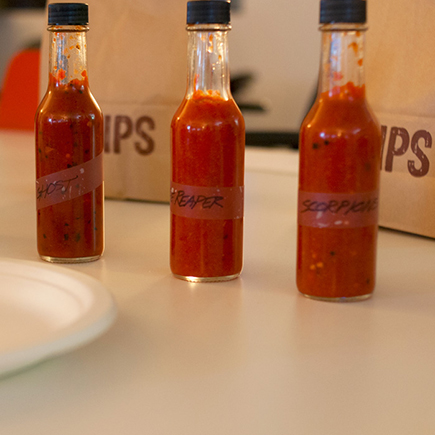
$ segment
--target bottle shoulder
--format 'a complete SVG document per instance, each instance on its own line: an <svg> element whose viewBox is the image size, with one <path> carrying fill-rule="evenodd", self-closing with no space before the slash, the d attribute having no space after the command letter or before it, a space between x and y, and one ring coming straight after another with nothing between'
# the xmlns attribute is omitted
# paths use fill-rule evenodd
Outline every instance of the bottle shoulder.
<svg viewBox="0 0 435 435"><path fill-rule="evenodd" d="M357 129L372 128L380 128L378 121L365 98L355 99L336 99L318 98L309 111L302 123L301 130L329 130L338 129L351 131Z"/></svg>
<svg viewBox="0 0 435 435"><path fill-rule="evenodd" d="M101 109L94 97L89 88L81 89L62 87L49 87L45 95L41 101L37 110L37 117L45 114L54 117L76 116L77 114L86 115L102 116Z"/></svg>
<svg viewBox="0 0 435 435"><path fill-rule="evenodd" d="M184 99L174 115L172 122L172 126L183 124L205 124L209 125L218 124L238 124L244 128L244 118L239 108L233 98L224 99L214 95L205 95L203 96L197 96L193 98L184 98Z"/></svg>

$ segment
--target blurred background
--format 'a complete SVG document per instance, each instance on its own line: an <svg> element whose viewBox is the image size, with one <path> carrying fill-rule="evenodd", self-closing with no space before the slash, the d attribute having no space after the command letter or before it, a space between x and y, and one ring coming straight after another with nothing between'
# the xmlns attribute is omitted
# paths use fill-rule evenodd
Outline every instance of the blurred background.
<svg viewBox="0 0 435 435"><path fill-rule="evenodd" d="M247 134L247 143L251 145L297 147L297 132L301 122L312 102L316 89L320 48L320 36L318 30L319 0L232 0L232 30L229 38L232 87L233 94L245 117ZM16 52L25 48L39 46L45 26L45 17L44 12L45 0L0 0L0 84L3 82L8 63Z"/></svg>
<svg viewBox="0 0 435 435"><path fill-rule="evenodd" d="M316 91L320 54L320 35L318 30L319 8L320 0L232 0L232 30L229 38L231 75L233 81L244 75L251 77L245 87L233 93L239 105L243 108L248 104L260 106L249 109L249 105L243 111L247 128L247 143L252 144L296 146L299 127L312 102Z"/></svg>
<svg viewBox="0 0 435 435"><path fill-rule="evenodd" d="M44 14L45 0L0 0L0 83L3 83L4 77L8 63L15 53L25 48L39 46L41 38L45 19Z"/></svg>

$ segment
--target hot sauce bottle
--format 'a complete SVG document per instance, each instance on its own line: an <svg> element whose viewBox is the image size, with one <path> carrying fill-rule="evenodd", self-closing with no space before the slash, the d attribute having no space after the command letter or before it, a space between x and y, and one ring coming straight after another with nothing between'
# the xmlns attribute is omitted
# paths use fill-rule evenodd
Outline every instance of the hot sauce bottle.
<svg viewBox="0 0 435 435"><path fill-rule="evenodd" d="M48 29L50 33L49 82L47 91L37 111L35 119L36 144L37 245L40 258L50 262L83 262L96 260L103 254L104 245L103 200L103 115L90 90L87 71L86 36L88 29L88 5L80 3L53 3L48 6Z"/></svg>
<svg viewBox="0 0 435 435"><path fill-rule="evenodd" d="M170 262L172 272L175 277L193 282L224 281L237 278L242 271L243 247L244 152L245 140L244 120L230 92L227 34L230 29L230 3L223 1L192 1L187 3L188 58L188 82L185 97L173 118L171 126L171 229Z"/></svg>
<svg viewBox="0 0 435 435"><path fill-rule="evenodd" d="M375 274L381 143L380 127L366 102L364 75L364 40L366 28L366 0L321 0L320 18L322 37L322 52L318 94L314 104L302 124L300 131L300 151L298 215L297 268L297 286L301 293L312 298L335 301L361 300L370 297L375 285Z"/></svg>

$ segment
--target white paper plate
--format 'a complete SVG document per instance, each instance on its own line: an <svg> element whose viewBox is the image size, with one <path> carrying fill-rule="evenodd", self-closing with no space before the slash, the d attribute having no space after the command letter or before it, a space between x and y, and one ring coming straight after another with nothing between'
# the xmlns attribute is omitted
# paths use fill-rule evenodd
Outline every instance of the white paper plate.
<svg viewBox="0 0 435 435"><path fill-rule="evenodd" d="M70 351L91 341L107 330L116 318L116 306L110 294L100 282L88 276L60 266L20 260L0 259L0 376L10 373L54 356Z"/></svg>

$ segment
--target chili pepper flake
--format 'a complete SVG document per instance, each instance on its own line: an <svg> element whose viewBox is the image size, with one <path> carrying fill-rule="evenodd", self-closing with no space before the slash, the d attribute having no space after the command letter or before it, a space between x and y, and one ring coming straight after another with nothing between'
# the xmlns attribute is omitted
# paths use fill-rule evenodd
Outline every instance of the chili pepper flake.
<svg viewBox="0 0 435 435"><path fill-rule="evenodd" d="M310 270L314 271L318 271L324 267L324 263L322 262L318 262L315 264L311 264L309 268L310 268Z"/></svg>
<svg viewBox="0 0 435 435"><path fill-rule="evenodd" d="M356 42L352 42L352 43L348 45L349 50L350 49L354 49L353 50L356 55L358 51L358 44Z"/></svg>
<svg viewBox="0 0 435 435"><path fill-rule="evenodd" d="M60 80L61 80L65 79L66 75L65 70L61 69L59 69L57 73L57 79Z"/></svg>
<svg viewBox="0 0 435 435"><path fill-rule="evenodd" d="M340 72L335 71L334 73L333 71L333 80L335 81L339 81L343 79L343 74Z"/></svg>

